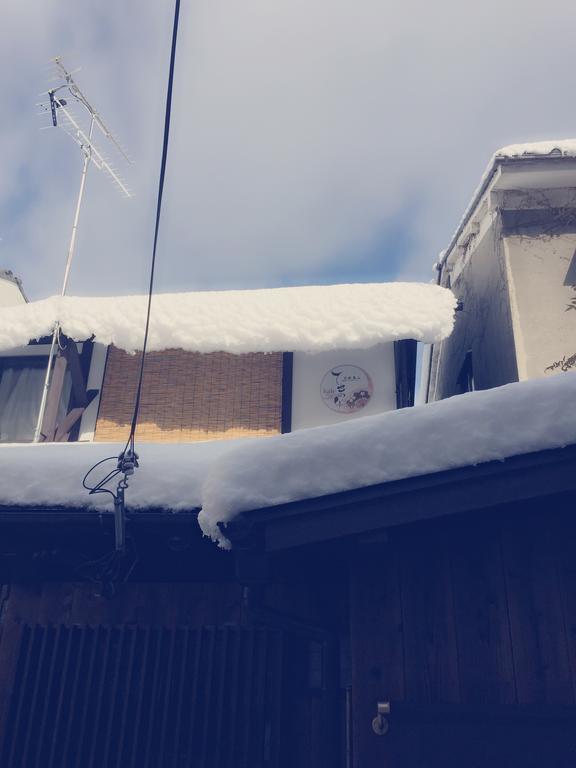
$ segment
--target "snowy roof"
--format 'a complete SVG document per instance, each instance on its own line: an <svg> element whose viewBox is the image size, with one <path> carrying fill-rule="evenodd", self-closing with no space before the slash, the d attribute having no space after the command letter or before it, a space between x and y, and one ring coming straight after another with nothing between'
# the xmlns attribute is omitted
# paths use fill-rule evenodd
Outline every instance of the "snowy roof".
<svg viewBox="0 0 576 768"><path fill-rule="evenodd" d="M521 382L486 391L479 391L420 406L393 411L340 424L299 431L238 447L213 465L204 483L199 521L204 533L222 542L218 523L229 521L242 512L432 473L509 457L544 449L563 447L576 441L576 371L543 379Z"/></svg>
<svg viewBox="0 0 576 768"><path fill-rule="evenodd" d="M576 139L566 139L562 140L548 140L544 141L523 143L508 145L497 150L494 154L493 161L498 158L541 157L557 157L561 156L576 157Z"/></svg>
<svg viewBox="0 0 576 768"><path fill-rule="evenodd" d="M174 445L139 443L140 467L130 483L126 501L130 507L165 507L180 510L203 507L198 518L203 532L226 544L217 523L230 521L241 512L307 499L410 477L414 477L576 443L576 372L567 372L544 378L517 383L486 391L478 391L425 405L267 438ZM88 497L80 482L87 469L100 459L114 454L121 447L95 443L91 444L46 444L22 446L0 446L0 505L58 505L83 506L108 505L107 497ZM26 471L26 483L13 482Z"/></svg>
<svg viewBox="0 0 576 768"><path fill-rule="evenodd" d="M451 333L456 300L451 292L435 285L416 283L384 283L280 288L272 289L162 294L153 297L149 346L150 351L172 348L203 352L226 351L235 353L285 351L317 351L335 349L367 348L381 342L412 338L427 342L439 341ZM142 347L146 305L146 296L97 298L55 297L0 311L0 350L8 350L49 334L58 320L65 334L79 341L93 336L96 342L111 344L128 351L136 351Z"/></svg>
<svg viewBox="0 0 576 768"><path fill-rule="evenodd" d="M82 485L82 479L90 467L106 457L117 456L125 447L125 443L76 443L0 444L0 505L67 507L106 509L110 507L108 495L89 495ZM178 511L195 509L201 506L201 491L203 479L222 454L238 445L238 441L219 440L188 444L138 444L137 451L141 459L137 483L134 477L129 489L130 506L138 508L170 508ZM104 465L105 474L115 465L111 462ZM95 474L95 479L101 479L104 474ZM15 481L25 476L25 482Z"/></svg>
<svg viewBox="0 0 576 768"><path fill-rule="evenodd" d="M451 240L449 245L440 255L438 263L443 264L454 247L467 222L476 208L489 183L498 167L507 161L515 160L517 161L537 159L576 158L576 138L572 139L552 140L512 144L502 147L494 152L467 207Z"/></svg>

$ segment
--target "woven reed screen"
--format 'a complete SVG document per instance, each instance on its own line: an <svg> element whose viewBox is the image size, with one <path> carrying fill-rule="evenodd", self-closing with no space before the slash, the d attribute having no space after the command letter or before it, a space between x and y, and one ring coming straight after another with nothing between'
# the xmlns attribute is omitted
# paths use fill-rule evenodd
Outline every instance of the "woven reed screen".
<svg viewBox="0 0 576 768"><path fill-rule="evenodd" d="M147 353L137 437L141 440L155 442L188 442L211 439L224 439L275 434L281 432L283 353L233 355L222 352L205 354L186 352L181 349ZM95 435L95 441L118 441L127 438L133 409L140 355L130 355L114 347L109 348Z"/></svg>

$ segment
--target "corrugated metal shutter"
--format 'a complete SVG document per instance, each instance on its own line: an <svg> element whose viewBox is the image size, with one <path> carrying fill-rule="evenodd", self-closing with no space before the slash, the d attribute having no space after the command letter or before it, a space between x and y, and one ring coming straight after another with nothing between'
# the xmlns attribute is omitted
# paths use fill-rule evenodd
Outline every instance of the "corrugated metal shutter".
<svg viewBox="0 0 576 768"><path fill-rule="evenodd" d="M23 626L11 701L8 709L1 761L2 768L60 768L157 767L232 768L274 768L279 765L282 691L284 673L282 632L269 629L246 629L236 626L195 628L47 626Z"/></svg>

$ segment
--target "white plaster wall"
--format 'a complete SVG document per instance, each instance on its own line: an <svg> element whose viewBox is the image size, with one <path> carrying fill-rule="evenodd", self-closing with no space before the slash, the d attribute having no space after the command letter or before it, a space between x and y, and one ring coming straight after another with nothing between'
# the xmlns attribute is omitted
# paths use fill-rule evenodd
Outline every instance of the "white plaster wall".
<svg viewBox="0 0 576 768"><path fill-rule="evenodd" d="M367 350L332 351L314 354L304 353L294 353L293 362L292 424L292 430L310 427L339 423L347 420L396 409L396 390L394 348L394 343L379 344ZM363 369L371 378L373 385L373 393L366 407L352 413L341 413L330 409L323 400L321 393L321 384L326 372L343 365L352 365Z"/></svg>
<svg viewBox="0 0 576 768"><path fill-rule="evenodd" d="M12 281L4 278L0 276L0 306L9 306L26 303L24 297L18 285Z"/></svg>
<svg viewBox="0 0 576 768"><path fill-rule="evenodd" d="M509 236L504 239L505 255L509 276L512 313L519 379L536 378L561 372L563 368L576 369L576 233L567 233L553 236Z"/></svg>
<svg viewBox="0 0 576 768"><path fill-rule="evenodd" d="M486 389L517 381L516 360L508 283L498 221L491 219L493 225L475 238L463 265L454 276L448 266L443 275L443 285L450 274L452 291L462 303L462 311L456 312L454 330L450 336L439 344L434 344L429 395L429 401L439 400L459 393L458 378L467 355L471 350L475 388Z"/></svg>

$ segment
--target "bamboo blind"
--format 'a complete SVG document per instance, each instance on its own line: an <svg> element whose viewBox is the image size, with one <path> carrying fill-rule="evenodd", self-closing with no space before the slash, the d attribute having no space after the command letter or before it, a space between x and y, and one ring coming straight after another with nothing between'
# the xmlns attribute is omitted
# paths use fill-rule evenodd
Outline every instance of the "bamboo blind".
<svg viewBox="0 0 576 768"><path fill-rule="evenodd" d="M181 349L147 353L137 434L138 439L153 442L188 442L212 439L228 439L249 436L264 436L281 432L282 394L282 353L256 353L237 355L221 352L205 354L186 352ZM95 435L95 441L121 441L127 437L133 409L140 359L140 355L130 355L112 346L109 350L103 384Z"/></svg>

